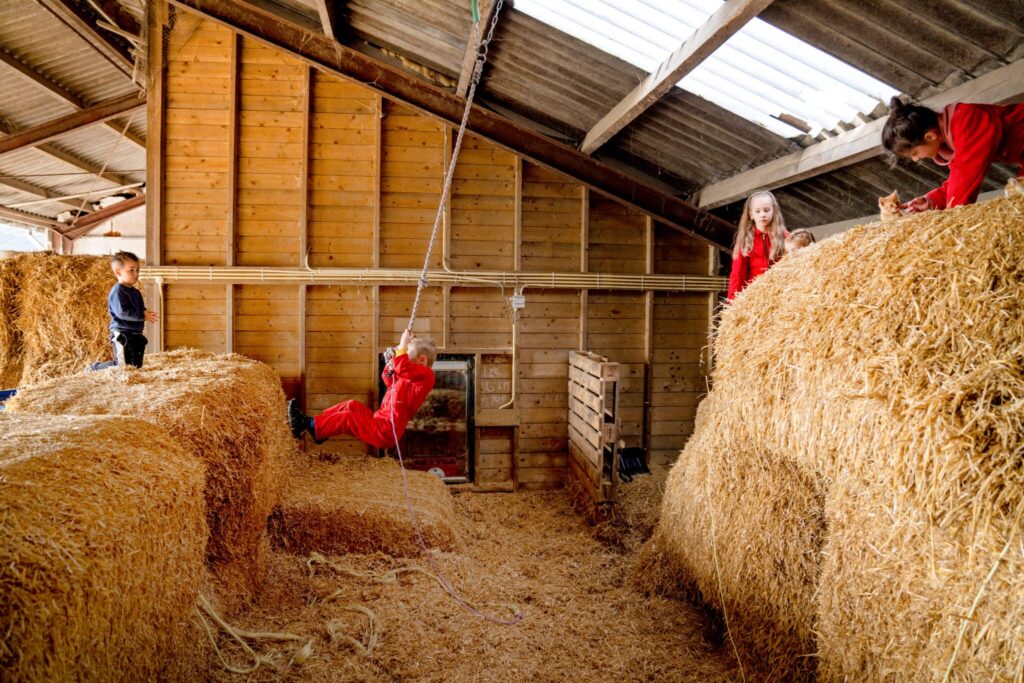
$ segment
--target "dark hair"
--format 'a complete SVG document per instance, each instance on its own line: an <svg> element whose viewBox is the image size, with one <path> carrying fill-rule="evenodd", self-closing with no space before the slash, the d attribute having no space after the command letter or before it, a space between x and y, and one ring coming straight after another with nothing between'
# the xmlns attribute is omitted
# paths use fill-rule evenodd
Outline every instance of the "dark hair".
<svg viewBox="0 0 1024 683"><path fill-rule="evenodd" d="M125 251L119 251L112 255L110 262L112 266L116 265L119 266L124 265L125 261L139 263L140 260L134 253Z"/></svg>
<svg viewBox="0 0 1024 683"><path fill-rule="evenodd" d="M923 143L925 134L939 128L938 112L924 106L903 103L898 96L892 98L889 105L891 112L884 126L882 133L882 144L888 151L897 156L901 156L914 147Z"/></svg>

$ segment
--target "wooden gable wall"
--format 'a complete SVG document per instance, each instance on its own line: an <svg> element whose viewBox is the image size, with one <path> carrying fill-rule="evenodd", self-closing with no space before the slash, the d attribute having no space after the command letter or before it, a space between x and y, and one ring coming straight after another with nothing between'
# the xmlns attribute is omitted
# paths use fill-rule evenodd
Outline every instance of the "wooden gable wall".
<svg viewBox="0 0 1024 683"><path fill-rule="evenodd" d="M311 68L286 53L268 48L209 21L173 29L166 46L162 117L164 151L157 214L160 218L157 260L161 265L420 269L440 199L444 169L455 139L451 127L363 87ZM415 332L433 338L442 352L475 354L477 358L477 410L483 419L477 435L476 478L480 486L559 487L567 477L567 353L578 348L598 352L623 365L621 432L628 445L649 445L652 462L674 459L691 431L697 402L705 387L703 357L714 293L531 289L514 338L506 299L511 292L485 285L430 287L422 299ZM435 251L431 267L466 271L709 274L710 248L568 178L467 133L452 187L444 239ZM162 345L244 353L276 368L288 394L302 396L313 412L350 397L373 404L377 397L377 353L395 343L408 317L415 289L405 285L185 284L171 281L164 285ZM361 444L341 439L334 449L364 452ZM515 408L499 411L511 397L515 371Z"/></svg>

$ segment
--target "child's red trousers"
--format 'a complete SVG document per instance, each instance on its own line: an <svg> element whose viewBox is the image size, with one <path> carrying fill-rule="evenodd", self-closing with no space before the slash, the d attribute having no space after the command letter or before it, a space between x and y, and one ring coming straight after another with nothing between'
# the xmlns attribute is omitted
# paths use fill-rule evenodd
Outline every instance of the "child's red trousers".
<svg viewBox="0 0 1024 683"><path fill-rule="evenodd" d="M366 405L354 400L348 400L329 408L314 418L315 434L318 440L344 434L351 435L368 444L378 448L391 448L395 443L389 416L374 414ZM396 427L400 437L404 430L405 422Z"/></svg>

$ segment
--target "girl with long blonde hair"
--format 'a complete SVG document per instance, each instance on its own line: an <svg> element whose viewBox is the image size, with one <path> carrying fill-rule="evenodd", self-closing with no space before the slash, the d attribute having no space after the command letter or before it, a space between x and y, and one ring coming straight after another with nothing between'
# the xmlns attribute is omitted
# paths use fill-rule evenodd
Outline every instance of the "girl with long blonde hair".
<svg viewBox="0 0 1024 683"><path fill-rule="evenodd" d="M785 223L778 201L770 191L763 190L752 193L746 200L736 236L729 282L728 297L730 301L755 278L764 272L783 256L786 232Z"/></svg>

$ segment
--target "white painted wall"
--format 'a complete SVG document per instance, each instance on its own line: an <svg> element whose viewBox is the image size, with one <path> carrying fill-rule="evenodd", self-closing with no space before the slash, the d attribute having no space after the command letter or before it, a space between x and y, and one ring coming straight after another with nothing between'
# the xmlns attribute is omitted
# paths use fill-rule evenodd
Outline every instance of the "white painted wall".
<svg viewBox="0 0 1024 683"><path fill-rule="evenodd" d="M141 257L145 258L145 236L146 206L141 206L113 217L96 226L93 230L72 242L71 249L67 253L78 255L109 255L121 250L133 252ZM113 231L121 234L117 237L105 237L104 234Z"/></svg>

